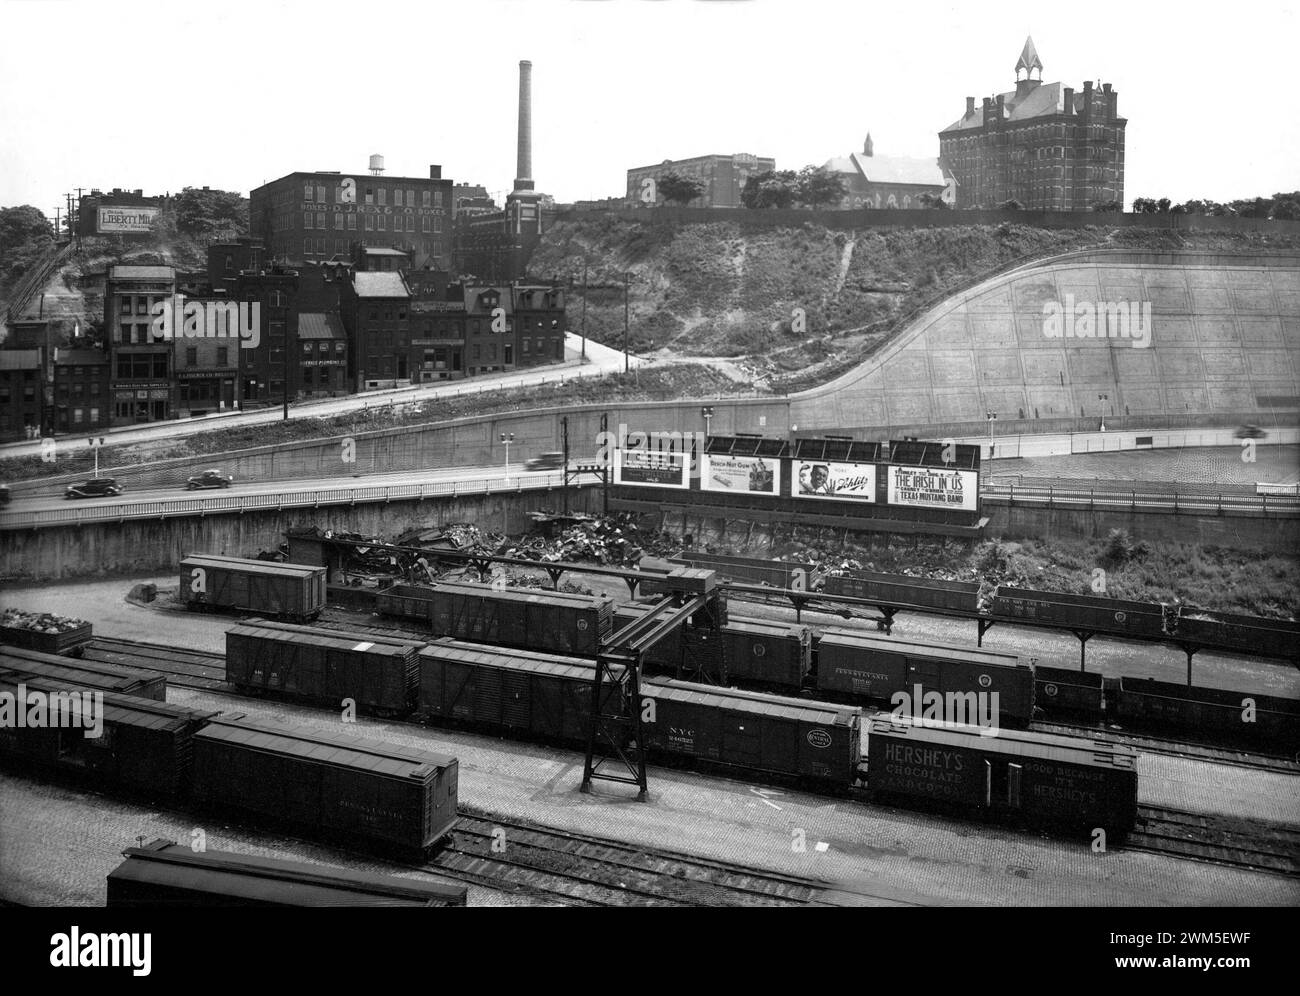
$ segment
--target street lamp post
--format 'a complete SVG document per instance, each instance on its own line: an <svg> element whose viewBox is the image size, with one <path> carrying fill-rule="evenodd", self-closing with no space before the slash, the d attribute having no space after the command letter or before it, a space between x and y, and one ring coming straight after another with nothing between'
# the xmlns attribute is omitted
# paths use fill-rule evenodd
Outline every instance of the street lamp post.
<svg viewBox="0 0 1300 996"><path fill-rule="evenodd" d="M629 347L630 327L630 272L625 272L624 288L625 294L625 325L624 336L625 374L630 370L630 359L628 351Z"/></svg>
<svg viewBox="0 0 1300 996"><path fill-rule="evenodd" d="M586 318L588 286L588 264L584 258L583 283L583 290L581 318L581 334L582 338L581 357L581 362L585 364L586 356Z"/></svg>
<svg viewBox="0 0 1300 996"><path fill-rule="evenodd" d="M514 439L514 432L506 433L502 432L499 437L501 442L504 443L506 451L505 466L505 483L509 484L509 447Z"/></svg>
<svg viewBox="0 0 1300 996"><path fill-rule="evenodd" d="M1101 433L1106 431L1104 420L1104 409L1105 403L1108 399L1108 394L1098 394L1099 404L1100 428Z"/></svg>
<svg viewBox="0 0 1300 996"><path fill-rule="evenodd" d="M990 443L992 443L993 439L993 422L997 420L998 416L997 413L990 410L986 414L986 418L988 421Z"/></svg>
<svg viewBox="0 0 1300 996"><path fill-rule="evenodd" d="M704 406L702 409L702 415L706 423L705 439L708 439L710 435L711 420L714 415L714 406Z"/></svg>

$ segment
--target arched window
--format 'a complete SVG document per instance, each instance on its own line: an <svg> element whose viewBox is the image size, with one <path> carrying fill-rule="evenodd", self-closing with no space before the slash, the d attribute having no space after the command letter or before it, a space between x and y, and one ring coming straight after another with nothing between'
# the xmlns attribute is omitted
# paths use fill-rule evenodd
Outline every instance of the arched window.
<svg viewBox="0 0 1300 996"><path fill-rule="evenodd" d="M897 208L897 202L895 194L891 194L888 199L886 203L887 208Z"/></svg>

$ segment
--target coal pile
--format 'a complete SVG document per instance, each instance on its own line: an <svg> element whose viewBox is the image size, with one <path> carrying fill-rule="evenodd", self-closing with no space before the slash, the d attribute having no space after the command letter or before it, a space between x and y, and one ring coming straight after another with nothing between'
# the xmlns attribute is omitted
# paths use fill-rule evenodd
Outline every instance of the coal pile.
<svg viewBox="0 0 1300 996"><path fill-rule="evenodd" d="M90 625L87 621L48 613L38 613L15 609L6 609L0 615L0 628L6 628L48 634L63 634Z"/></svg>
<svg viewBox="0 0 1300 996"><path fill-rule="evenodd" d="M515 558L545 562L593 563L602 565L633 566L644 556L667 556L675 554L680 546L680 542L667 533L639 529L633 516L622 513L592 517L575 523L548 537L543 531L535 531L513 546L506 544L501 554Z"/></svg>

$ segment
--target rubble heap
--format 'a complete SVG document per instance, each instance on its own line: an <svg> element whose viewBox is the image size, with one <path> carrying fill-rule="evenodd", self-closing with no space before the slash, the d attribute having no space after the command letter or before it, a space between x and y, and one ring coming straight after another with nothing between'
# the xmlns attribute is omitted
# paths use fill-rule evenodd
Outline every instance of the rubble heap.
<svg viewBox="0 0 1300 996"><path fill-rule="evenodd" d="M680 541L666 533L639 529L634 516L624 513L582 518L559 531L558 535L548 536L541 529L530 532L521 542L500 551L502 555L541 562L592 562L603 565L633 566L644 556L667 556L675 554L680 547Z"/></svg>
<svg viewBox="0 0 1300 996"><path fill-rule="evenodd" d="M50 634L61 634L90 625L87 621L48 613L38 613L10 608L0 613L0 628L6 628Z"/></svg>

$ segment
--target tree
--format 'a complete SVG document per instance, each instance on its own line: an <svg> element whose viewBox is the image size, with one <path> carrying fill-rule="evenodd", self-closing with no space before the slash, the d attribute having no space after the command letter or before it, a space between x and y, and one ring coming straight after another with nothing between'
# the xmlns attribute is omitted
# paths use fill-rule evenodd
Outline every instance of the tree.
<svg viewBox="0 0 1300 996"><path fill-rule="evenodd" d="M847 190L841 176L824 168L810 165L803 168L798 174L796 192L796 199L805 206L812 208L828 204L837 204L846 196Z"/></svg>
<svg viewBox="0 0 1300 996"><path fill-rule="evenodd" d="M1006 211L1018 211L1023 210L1023 204L1018 200L1013 198L1005 201L997 205L997 210Z"/></svg>
<svg viewBox="0 0 1300 996"><path fill-rule="evenodd" d="M1096 201L1091 204L1091 211L1099 213L1117 213L1122 212L1123 208L1122 203L1117 200L1112 200L1108 201Z"/></svg>
<svg viewBox="0 0 1300 996"><path fill-rule="evenodd" d="M48 250L53 241L53 227L50 220L36 207L28 205L0 208L0 281L19 277L25 272L28 266Z"/></svg>
<svg viewBox="0 0 1300 996"><path fill-rule="evenodd" d="M1133 203L1133 213L1155 213L1157 209L1157 204L1156 200L1149 198L1136 198Z"/></svg>
<svg viewBox="0 0 1300 996"><path fill-rule="evenodd" d="M233 233L237 236L246 236L249 231L248 200L236 192L186 187L173 198L169 207L174 216L177 230L184 234L199 236L210 236L221 233Z"/></svg>
<svg viewBox="0 0 1300 996"><path fill-rule="evenodd" d="M942 195L938 195L927 192L921 194L918 199L920 204L923 208L945 210L949 209L948 203L943 200Z"/></svg>
<svg viewBox="0 0 1300 996"><path fill-rule="evenodd" d="M1157 202L1156 207L1158 213L1164 214L1169 213L1171 205L1171 200L1167 197L1162 197Z"/></svg>
<svg viewBox="0 0 1300 996"><path fill-rule="evenodd" d="M790 208L796 200L798 184L798 175L793 171L767 171L750 177L747 181L741 195L742 204L747 208L757 209L768 208Z"/></svg>
<svg viewBox="0 0 1300 996"><path fill-rule="evenodd" d="M682 175L676 172L668 172L658 177L656 181L657 192L668 202L684 205L697 198L704 192L706 185L702 180Z"/></svg>
<svg viewBox="0 0 1300 996"><path fill-rule="evenodd" d="M1300 220L1300 190L1289 193L1278 193L1274 195L1272 209L1269 216L1277 220Z"/></svg>

